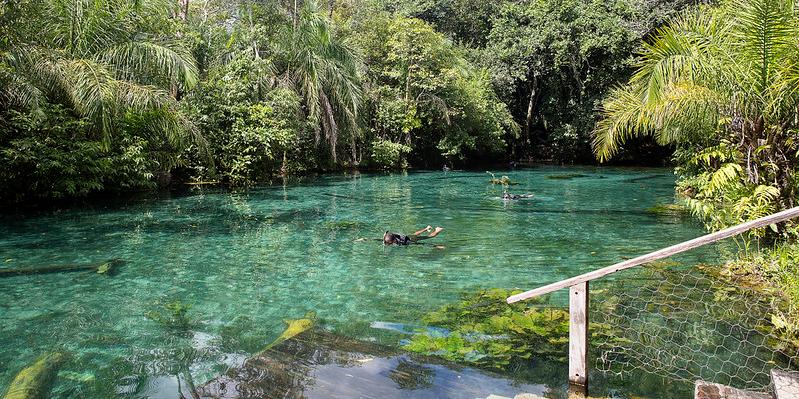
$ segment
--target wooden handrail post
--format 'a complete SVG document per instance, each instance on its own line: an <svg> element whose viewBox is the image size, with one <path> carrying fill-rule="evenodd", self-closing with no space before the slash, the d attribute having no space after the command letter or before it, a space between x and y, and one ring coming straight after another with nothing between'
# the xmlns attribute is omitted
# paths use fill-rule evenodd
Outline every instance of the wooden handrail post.
<svg viewBox="0 0 799 399"><path fill-rule="evenodd" d="M571 392L578 393L587 394L588 384L588 368L587 364L588 342L588 325L589 285L588 280L580 283L570 286L569 293L570 297L569 306L569 383Z"/></svg>

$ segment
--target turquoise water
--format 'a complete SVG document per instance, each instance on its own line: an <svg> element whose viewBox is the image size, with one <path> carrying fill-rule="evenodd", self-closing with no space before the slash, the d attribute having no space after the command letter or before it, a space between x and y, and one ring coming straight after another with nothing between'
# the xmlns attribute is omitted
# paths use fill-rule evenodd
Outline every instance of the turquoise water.
<svg viewBox="0 0 799 399"><path fill-rule="evenodd" d="M177 397L176 374L188 375L199 384L236 365L278 336L285 326L282 320L302 317L312 309L324 327L341 334L396 345L398 337L369 326L375 322L417 323L423 314L455 299L464 291L490 287L533 288L703 234L700 227L689 219L655 216L645 211L654 205L673 201L674 176L666 169L541 168L503 172L517 183L510 191L535 194L533 198L508 202L501 200L501 189L488 183L488 174L477 172L426 172L386 175L361 174L323 177L283 186L259 187L242 194L206 189L187 194L102 207L72 209L31 216L7 216L0 219L0 269L99 262L116 257L125 261L111 277L85 271L0 278L0 392L20 370L45 352L62 351L70 354L53 390L54 397ZM428 225L445 227L443 233L419 246L386 247L378 240L386 229L408 234ZM188 305L189 333L178 334L147 316L165 312L164 305L177 302ZM715 253L693 254L697 261L713 261Z"/></svg>

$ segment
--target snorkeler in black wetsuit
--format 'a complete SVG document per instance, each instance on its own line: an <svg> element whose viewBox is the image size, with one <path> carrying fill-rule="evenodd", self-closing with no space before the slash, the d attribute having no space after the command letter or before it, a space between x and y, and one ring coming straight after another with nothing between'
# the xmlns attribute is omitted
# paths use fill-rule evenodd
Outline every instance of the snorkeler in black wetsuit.
<svg viewBox="0 0 799 399"><path fill-rule="evenodd" d="M503 194L502 199L505 200L516 200L524 198L530 198L534 196L531 194L511 194L506 191Z"/></svg>
<svg viewBox="0 0 799 399"><path fill-rule="evenodd" d="M407 245L437 236L443 229L440 227L432 228L432 226L427 226L427 227L416 232L409 236L386 231L383 238L384 245ZM422 233L428 232L434 230L426 236L421 236Z"/></svg>

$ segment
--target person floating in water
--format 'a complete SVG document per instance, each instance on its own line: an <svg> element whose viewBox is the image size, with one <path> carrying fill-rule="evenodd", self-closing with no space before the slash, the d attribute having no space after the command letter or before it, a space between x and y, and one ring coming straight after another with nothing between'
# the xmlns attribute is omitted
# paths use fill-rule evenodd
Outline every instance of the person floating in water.
<svg viewBox="0 0 799 399"><path fill-rule="evenodd" d="M534 196L531 194L511 194L504 190L503 194L502 199L507 201L508 200L516 200L526 198L531 198Z"/></svg>
<svg viewBox="0 0 799 399"><path fill-rule="evenodd" d="M383 239L384 245L408 245L412 243L416 243L423 240L432 238L438 235L443 229L442 227L436 227L434 230L432 226L427 226L427 227L416 232L408 236L388 231L385 232ZM431 232L425 236L420 235L426 232Z"/></svg>

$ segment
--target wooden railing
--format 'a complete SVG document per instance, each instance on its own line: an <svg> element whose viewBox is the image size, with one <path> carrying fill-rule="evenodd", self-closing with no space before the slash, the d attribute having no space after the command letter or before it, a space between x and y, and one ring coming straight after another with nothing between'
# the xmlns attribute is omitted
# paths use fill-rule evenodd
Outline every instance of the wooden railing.
<svg viewBox="0 0 799 399"><path fill-rule="evenodd" d="M570 392L579 395L586 395L588 387L588 332L589 316L588 312L589 300L589 282L616 272L645 264L652 261L664 258L731 237L753 229L764 227L791 219L799 216L799 206L790 209L706 235L665 248L597 270L508 297L507 302L512 303L550 293L568 287L570 291L569 309L570 313L569 336L569 376Z"/></svg>

